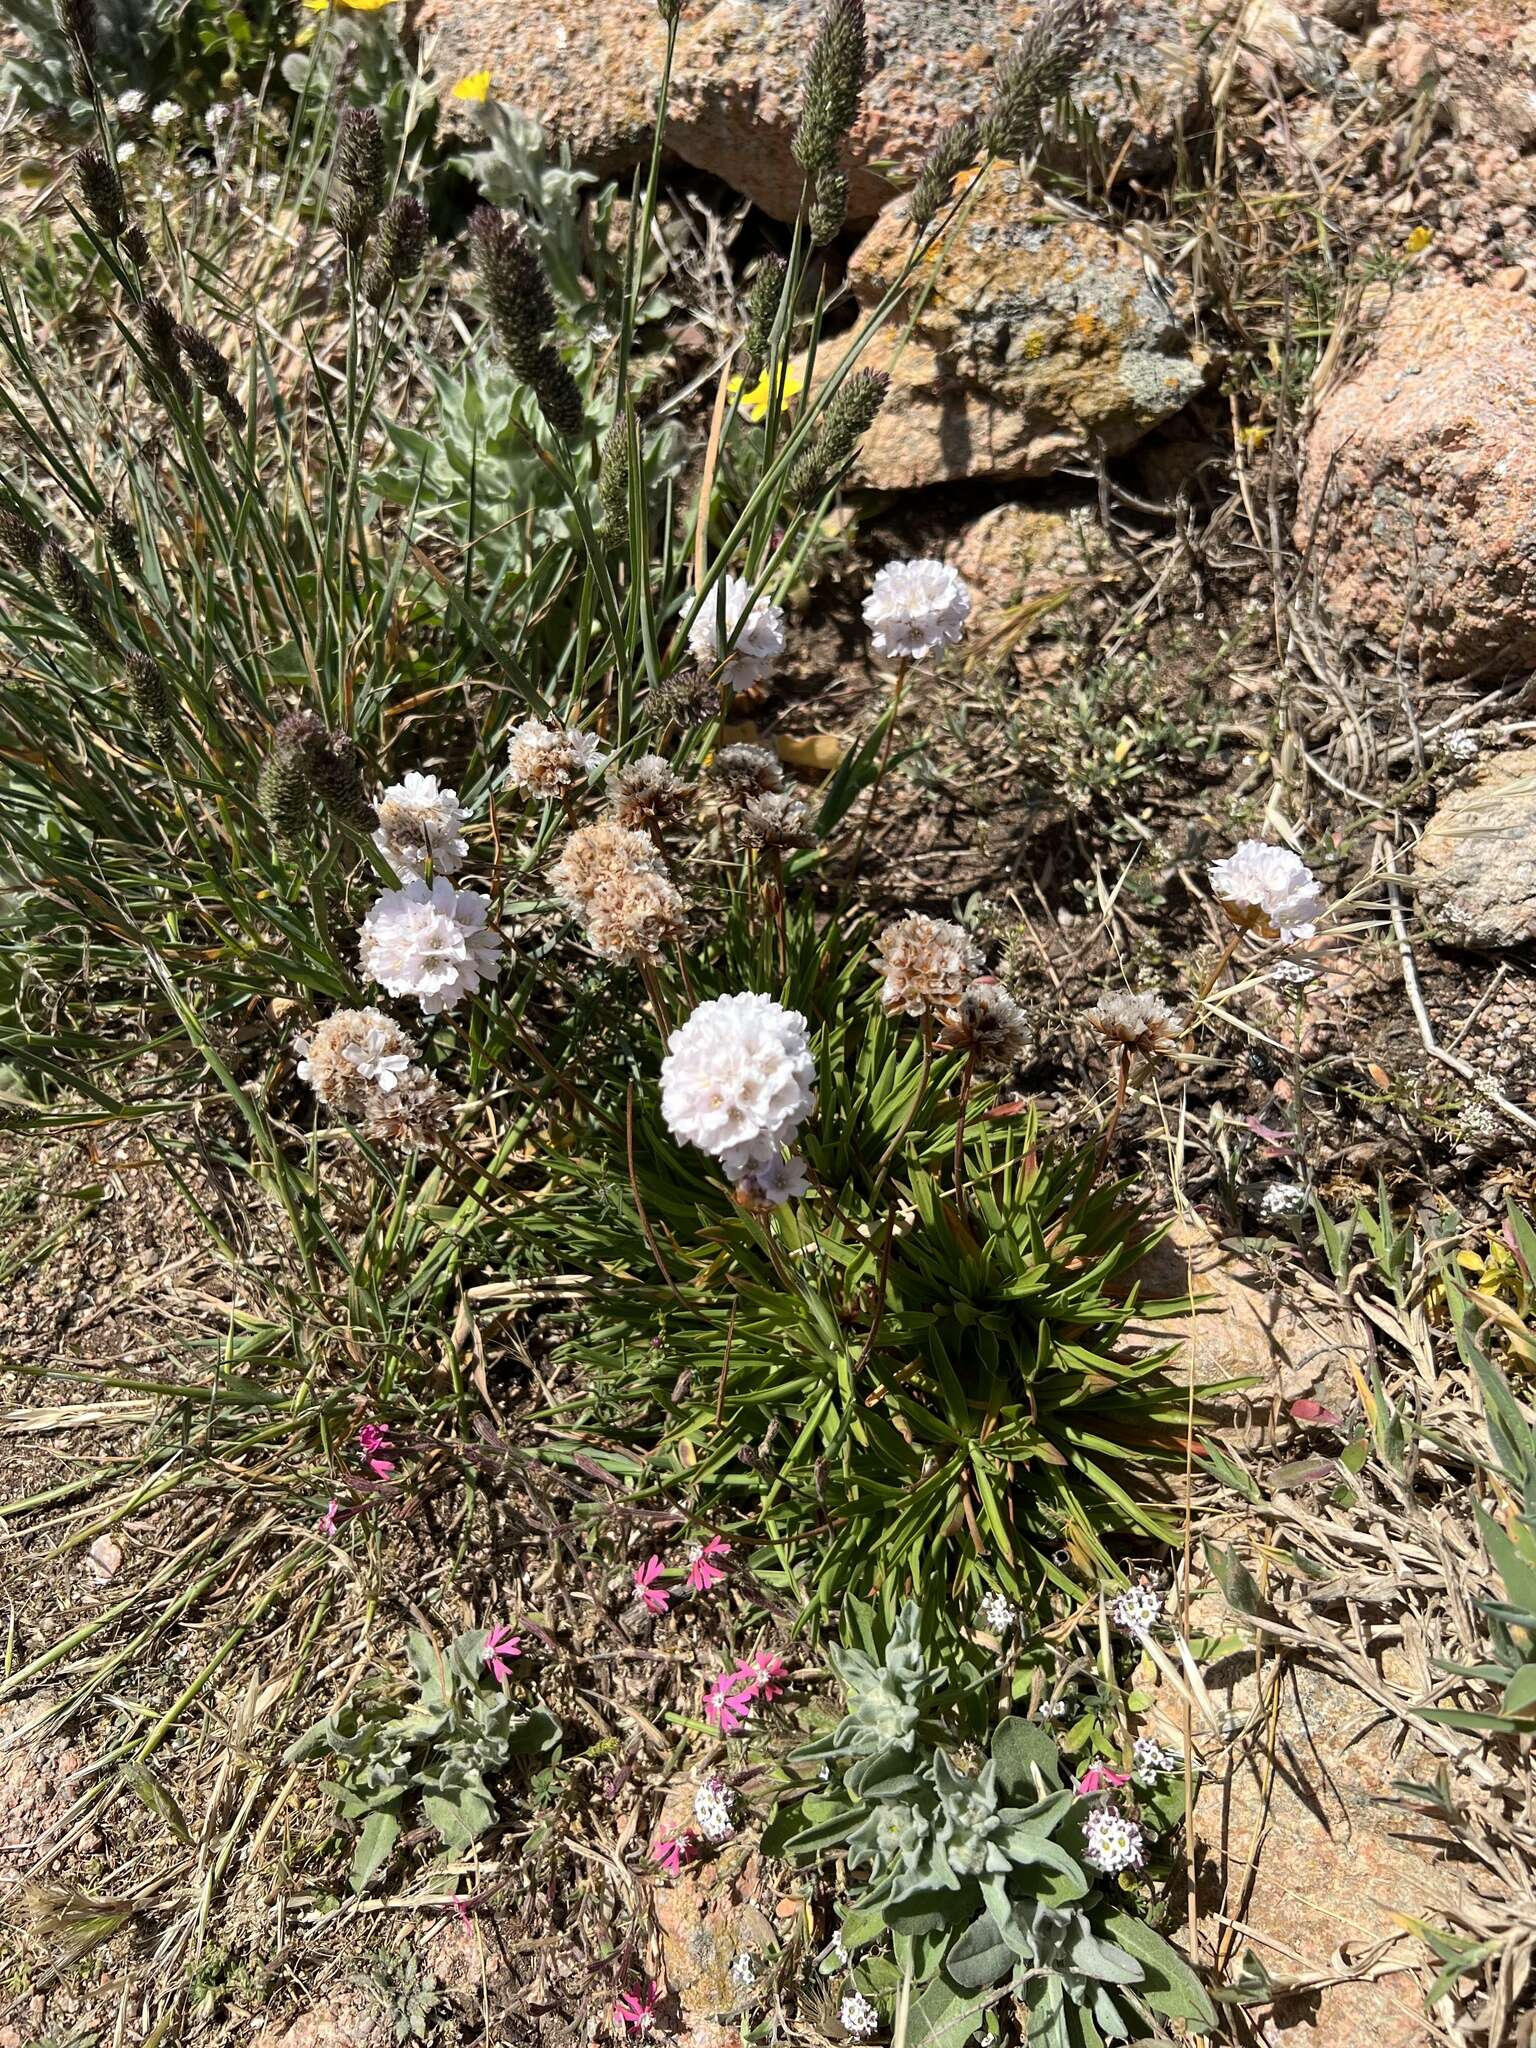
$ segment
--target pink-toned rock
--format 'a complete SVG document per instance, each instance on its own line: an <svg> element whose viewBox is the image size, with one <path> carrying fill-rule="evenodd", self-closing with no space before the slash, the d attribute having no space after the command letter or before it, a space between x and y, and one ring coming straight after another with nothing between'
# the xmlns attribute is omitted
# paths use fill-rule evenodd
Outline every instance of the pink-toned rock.
<svg viewBox="0 0 1536 2048"><path fill-rule="evenodd" d="M337 2003L318 2006L288 2023L263 2027L251 2039L249 2048L376 2048L390 2037L382 2007L372 2003Z"/></svg>
<svg viewBox="0 0 1536 2048"><path fill-rule="evenodd" d="M649 146L666 38L654 0L419 0L414 23L437 37L437 73L446 82L481 68L490 71L492 96L539 123L552 143L568 143L576 159L604 171L640 162ZM803 182L789 150L799 111L800 70L821 13L822 0L690 0L682 15L666 131L667 144L686 162L716 175L779 219L794 217ZM986 104L993 60L1038 12L1038 0L868 0L870 63L860 118L848 149L850 218L867 220L915 174L943 125ZM1166 157L1171 135L1193 118L1203 99L1203 68L1195 46L1170 0L1143 0L1120 13L1079 83L1077 100L1093 118L1101 154L1122 176L1142 172Z"/></svg>
<svg viewBox="0 0 1536 2048"><path fill-rule="evenodd" d="M730 2021L743 2004L744 1988L731 1971L742 1955L761 1957L775 1945L774 1925L764 1909L766 1875L750 1839L734 1838L717 1847L701 1843L675 1879L659 1878L651 1897L662 1946L662 1971L666 1992L675 1999L694 2048L725 2048L740 2035ZM697 1833L693 1810L693 1786L682 1782L670 1790L657 1826L658 1836L674 1839Z"/></svg>
<svg viewBox="0 0 1536 2048"><path fill-rule="evenodd" d="M887 373L891 390L856 459L856 479L881 489L908 488L965 477L1012 478L1044 474L1097 450L1122 453L1196 394L1204 382L1204 357L1188 344L1177 308L1149 279L1140 249L1095 223L1046 207L1039 191L1012 168L994 165L950 229L932 240L915 269L898 314L870 337L860 365ZM904 200L889 206L856 252L847 275L856 300L871 313L902 273L914 240Z"/></svg>
<svg viewBox="0 0 1536 2048"><path fill-rule="evenodd" d="M1012 503L996 506L963 530L944 553L972 590L976 605L967 627L971 649L1000 635L1013 645L1047 629L1061 608L1115 577L1115 561L1101 528L1087 516Z"/></svg>
<svg viewBox="0 0 1536 2048"><path fill-rule="evenodd" d="M1363 627L1394 646L1400 633L1431 674L1465 677L1507 673L1536 663L1536 402L1536 306L1527 295L1446 282L1394 299L1363 367L1323 398L1308 435L1298 517L1297 540L1311 547L1327 599L1341 627Z"/></svg>
<svg viewBox="0 0 1536 2048"><path fill-rule="evenodd" d="M1517 947L1536 941L1536 747L1504 751L1481 764L1473 781L1443 797L1421 838L1415 856L1415 885L1418 908L1452 943L1486 951Z"/></svg>

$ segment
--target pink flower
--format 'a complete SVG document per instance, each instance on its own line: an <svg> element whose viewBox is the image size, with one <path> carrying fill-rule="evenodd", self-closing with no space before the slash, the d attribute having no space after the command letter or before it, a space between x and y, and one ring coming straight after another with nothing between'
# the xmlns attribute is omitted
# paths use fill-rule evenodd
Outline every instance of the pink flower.
<svg viewBox="0 0 1536 2048"><path fill-rule="evenodd" d="M663 1571L662 1560L654 1554L631 1575L635 1592L650 1613L658 1615L667 1612L670 1596L666 1590L655 1583Z"/></svg>
<svg viewBox="0 0 1536 2048"><path fill-rule="evenodd" d="M780 1696L784 1690L783 1680L787 1674L783 1660L771 1653L757 1651L747 1662L738 1667L738 1677L749 1674L755 1675L758 1695L765 1704Z"/></svg>
<svg viewBox="0 0 1536 2048"><path fill-rule="evenodd" d="M332 1497L328 1502L325 1510L317 1525L317 1532L324 1538L328 1540L335 1536L337 1528L337 1518L339 1503L337 1497Z"/></svg>
<svg viewBox="0 0 1536 2048"><path fill-rule="evenodd" d="M369 1422L358 1430L357 1444L369 1471L381 1478L391 1476L396 1469L395 1463L383 1454L391 1449L388 1426Z"/></svg>
<svg viewBox="0 0 1536 2048"><path fill-rule="evenodd" d="M498 1622L492 1625L487 1631L482 1653L484 1662L489 1665L494 1679L504 1685L512 1674L512 1663L521 1653L521 1638L509 1631L503 1623Z"/></svg>
<svg viewBox="0 0 1536 2048"><path fill-rule="evenodd" d="M1074 1787L1075 1795L1082 1797L1123 1786L1129 1782L1128 1775L1104 1765L1094 1764L1078 1779Z"/></svg>
<svg viewBox="0 0 1536 2048"><path fill-rule="evenodd" d="M690 1590L696 1593L708 1591L725 1580L727 1573L713 1560L730 1555L731 1546L715 1535L702 1546L695 1546L690 1552L686 1582Z"/></svg>
<svg viewBox="0 0 1536 2048"><path fill-rule="evenodd" d="M723 1734L733 1734L747 1723L756 1703L767 1704L782 1693L785 1667L781 1659L771 1653L758 1652L729 1671L711 1680L705 1692L704 1717Z"/></svg>
<svg viewBox="0 0 1536 2048"><path fill-rule="evenodd" d="M693 1837L687 1832L676 1839L658 1837L651 1846L650 1854L658 1867L674 1878L680 1875L683 1863L688 1859L693 1843Z"/></svg>
<svg viewBox="0 0 1536 2048"><path fill-rule="evenodd" d="M756 1674L739 1667L712 1679L706 1689L703 1712L706 1720L723 1734L732 1735L747 1723L760 1689Z"/></svg>
<svg viewBox="0 0 1536 2048"><path fill-rule="evenodd" d="M650 2030L657 2002L657 1987L654 1980L649 1980L642 1991L631 1989L620 1994L613 2006L613 2020L625 2029L643 2033Z"/></svg>

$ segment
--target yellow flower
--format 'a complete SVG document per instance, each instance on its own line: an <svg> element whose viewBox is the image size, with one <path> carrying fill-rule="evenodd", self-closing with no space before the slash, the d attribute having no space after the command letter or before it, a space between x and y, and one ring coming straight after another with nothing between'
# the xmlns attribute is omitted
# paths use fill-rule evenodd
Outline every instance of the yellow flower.
<svg viewBox="0 0 1536 2048"><path fill-rule="evenodd" d="M462 76L451 88L451 98L457 101L484 103L490 96L492 73L488 70L480 70Z"/></svg>
<svg viewBox="0 0 1536 2048"><path fill-rule="evenodd" d="M759 422L767 415L771 397L768 373L764 372L749 389L745 377L739 375L731 379L728 386L729 395L738 399L740 413L750 421ZM803 372L791 364L781 366L778 379L780 405L786 405L805 389Z"/></svg>
<svg viewBox="0 0 1536 2048"><path fill-rule="evenodd" d="M1410 256L1416 256L1430 247L1434 239L1433 231L1425 225L1418 225L1410 232L1404 244L1405 253Z"/></svg>
<svg viewBox="0 0 1536 2048"><path fill-rule="evenodd" d="M333 4L341 7L344 11L375 12L393 4L393 0L301 0L305 11L316 13L328 11Z"/></svg>

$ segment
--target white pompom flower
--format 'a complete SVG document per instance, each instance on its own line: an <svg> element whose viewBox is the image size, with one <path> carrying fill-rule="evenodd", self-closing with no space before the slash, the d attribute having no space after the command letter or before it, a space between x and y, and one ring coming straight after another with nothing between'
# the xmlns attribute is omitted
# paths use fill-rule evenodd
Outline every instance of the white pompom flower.
<svg viewBox="0 0 1536 2048"><path fill-rule="evenodd" d="M1291 849L1257 840L1243 840L1229 858L1211 865L1208 878L1213 892L1234 922L1266 939L1289 942L1311 938L1326 906L1316 877Z"/></svg>
<svg viewBox="0 0 1536 2048"><path fill-rule="evenodd" d="M873 652L884 659L920 660L960 641L973 604L971 590L952 567L934 558L889 563L877 573L863 607L863 616L871 631Z"/></svg>
<svg viewBox="0 0 1536 2048"><path fill-rule="evenodd" d="M409 771L400 783L387 787L377 801L378 828L374 835L375 844L400 878L422 877L429 857L435 874L453 875L468 856L468 843L462 836L463 813L457 791L441 786L435 776Z"/></svg>
<svg viewBox="0 0 1536 2048"><path fill-rule="evenodd" d="M727 575L724 586L724 641L718 635L719 590L711 588L689 630L689 646L697 661L714 668L723 661L722 679L734 693L764 681L781 661L787 648L784 610L761 594L753 601L752 585L743 579Z"/></svg>
<svg viewBox="0 0 1536 2048"><path fill-rule="evenodd" d="M396 997L416 996L424 1015L437 1016L496 976L502 945L501 936L486 927L489 900L475 891L456 889L450 880L439 876L430 886L419 879L380 894L365 919L360 940L360 962L363 973Z"/></svg>
<svg viewBox="0 0 1536 2048"><path fill-rule="evenodd" d="M714 1155L732 1181L772 1168L779 1172L782 1150L792 1144L815 1103L815 1070L805 1017L760 993L746 992L721 996L700 1004L670 1038L661 1069L661 1108L672 1136Z"/></svg>

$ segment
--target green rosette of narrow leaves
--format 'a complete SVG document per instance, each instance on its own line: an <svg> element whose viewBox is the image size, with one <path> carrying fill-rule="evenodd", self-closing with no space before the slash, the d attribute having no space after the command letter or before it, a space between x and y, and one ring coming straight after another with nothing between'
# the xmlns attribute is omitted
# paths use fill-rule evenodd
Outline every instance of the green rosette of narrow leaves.
<svg viewBox="0 0 1536 2048"><path fill-rule="evenodd" d="M676 1142L660 1116L654 1052L647 1053L619 1124L532 1218L572 1268L597 1276L568 1350L600 1395L593 1439L616 1474L688 1501L701 1522L724 1532L815 1626L853 1597L878 1596L888 1620L910 1594L930 1630L950 1628L993 1586L1031 1614L1117 1575L1112 1538L1171 1539L1165 1508L1187 1457L1186 1391L1164 1373L1169 1352L1147 1336L1147 1321L1188 1304L1141 1299L1138 1265L1158 1233L1132 1184L1105 1178L1098 1152L1047 1133L1027 1103L1005 1102L982 1076L963 1086L963 1064L910 1019L885 1016L861 926L823 922L804 904L790 911L778 955L746 920L690 965L692 1002L732 989L762 989L808 1018L817 1069L818 1106L799 1138L814 1191L764 1217L738 1205L709 1158Z"/></svg>

